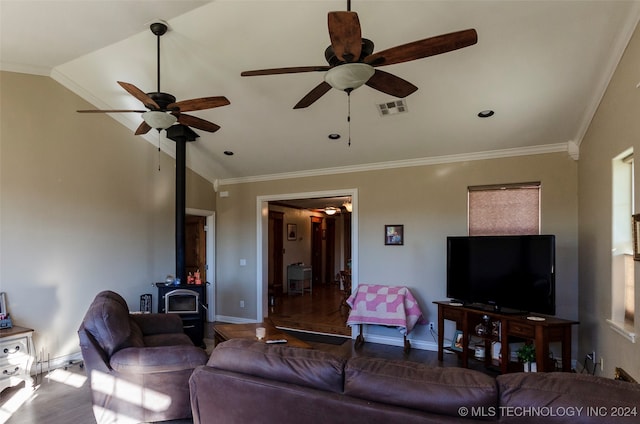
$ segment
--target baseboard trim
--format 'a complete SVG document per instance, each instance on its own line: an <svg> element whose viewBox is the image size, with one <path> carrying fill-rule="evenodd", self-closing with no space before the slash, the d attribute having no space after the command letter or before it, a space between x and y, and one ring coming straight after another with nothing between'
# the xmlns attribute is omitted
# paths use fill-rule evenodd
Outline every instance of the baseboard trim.
<svg viewBox="0 0 640 424"><path fill-rule="evenodd" d="M40 373L43 374L56 369L71 365L72 364L76 364L83 361L81 352L77 352L65 355L47 360L34 360L34 361L31 367L31 376L34 376Z"/></svg>
<svg viewBox="0 0 640 424"><path fill-rule="evenodd" d="M215 321L217 322L221 322L235 324L241 324L256 323L260 321L253 319L242 318L229 316L220 315L216 315L215 317Z"/></svg>
<svg viewBox="0 0 640 424"><path fill-rule="evenodd" d="M373 334L369 334L365 331L363 335L365 342L369 342L387 345L394 346L404 347L404 337L394 337L377 335ZM411 345L411 348L430 351L438 351L437 343L423 340L412 339L410 336L408 339Z"/></svg>

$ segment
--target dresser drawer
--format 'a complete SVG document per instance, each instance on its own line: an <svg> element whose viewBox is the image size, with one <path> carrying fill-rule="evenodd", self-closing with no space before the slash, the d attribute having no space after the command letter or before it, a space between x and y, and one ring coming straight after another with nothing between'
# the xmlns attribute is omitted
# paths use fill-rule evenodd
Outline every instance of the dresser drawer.
<svg viewBox="0 0 640 424"><path fill-rule="evenodd" d="M9 363L5 363L0 366L0 379L9 378L9 377L18 376L24 375L28 373L27 369L26 369L28 361L27 356L25 358L19 361Z"/></svg>
<svg viewBox="0 0 640 424"><path fill-rule="evenodd" d="M9 341L5 341L0 343L0 364L7 360L11 360L17 357L28 356L29 354L29 348L28 339L25 335L25 337L17 338Z"/></svg>
<svg viewBox="0 0 640 424"><path fill-rule="evenodd" d="M529 338L535 338L535 326L529 324L509 321L508 324L508 335L519 336Z"/></svg>

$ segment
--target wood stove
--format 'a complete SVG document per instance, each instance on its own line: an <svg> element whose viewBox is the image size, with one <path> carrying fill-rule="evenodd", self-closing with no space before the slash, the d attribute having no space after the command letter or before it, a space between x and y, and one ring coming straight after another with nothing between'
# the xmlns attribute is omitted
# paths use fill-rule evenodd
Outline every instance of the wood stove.
<svg viewBox="0 0 640 424"><path fill-rule="evenodd" d="M207 307L206 302L206 285L181 285L177 286L158 286L158 313L171 313L178 314L183 322L183 327L185 332L191 339L196 346L203 346L204 328Z"/></svg>

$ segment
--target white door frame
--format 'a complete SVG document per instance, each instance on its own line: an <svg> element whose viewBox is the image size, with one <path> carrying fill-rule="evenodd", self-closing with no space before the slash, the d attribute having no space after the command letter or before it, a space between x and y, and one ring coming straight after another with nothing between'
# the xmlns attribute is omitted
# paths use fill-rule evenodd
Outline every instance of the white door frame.
<svg viewBox="0 0 640 424"><path fill-rule="evenodd" d="M295 193L272 195L257 196L257 250L256 256L258 261L256 281L257 281L256 287L257 321L262 321L264 313L268 308L268 202L273 201L326 197L351 196L353 208L351 222L351 234L352 246L351 259L352 281L358 281L358 189L348 189Z"/></svg>
<svg viewBox="0 0 640 424"><path fill-rule="evenodd" d="M206 275L209 285L206 289L206 295L208 307L207 314L207 322L215 322L215 293L216 289L215 278L216 273L215 260L215 211L186 208L186 215L202 216L206 217Z"/></svg>

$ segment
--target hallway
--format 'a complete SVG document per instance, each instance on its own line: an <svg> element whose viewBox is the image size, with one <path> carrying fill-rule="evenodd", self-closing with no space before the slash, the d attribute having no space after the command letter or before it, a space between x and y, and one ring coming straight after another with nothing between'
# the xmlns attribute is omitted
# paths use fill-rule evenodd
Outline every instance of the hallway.
<svg viewBox="0 0 640 424"><path fill-rule="evenodd" d="M343 298L343 293L337 284L316 284L313 288L313 293L290 295L284 294L275 298L275 305L269 307L268 316L276 326L300 330L337 335L351 336L351 328L345 324L350 310L346 305L341 306Z"/></svg>

